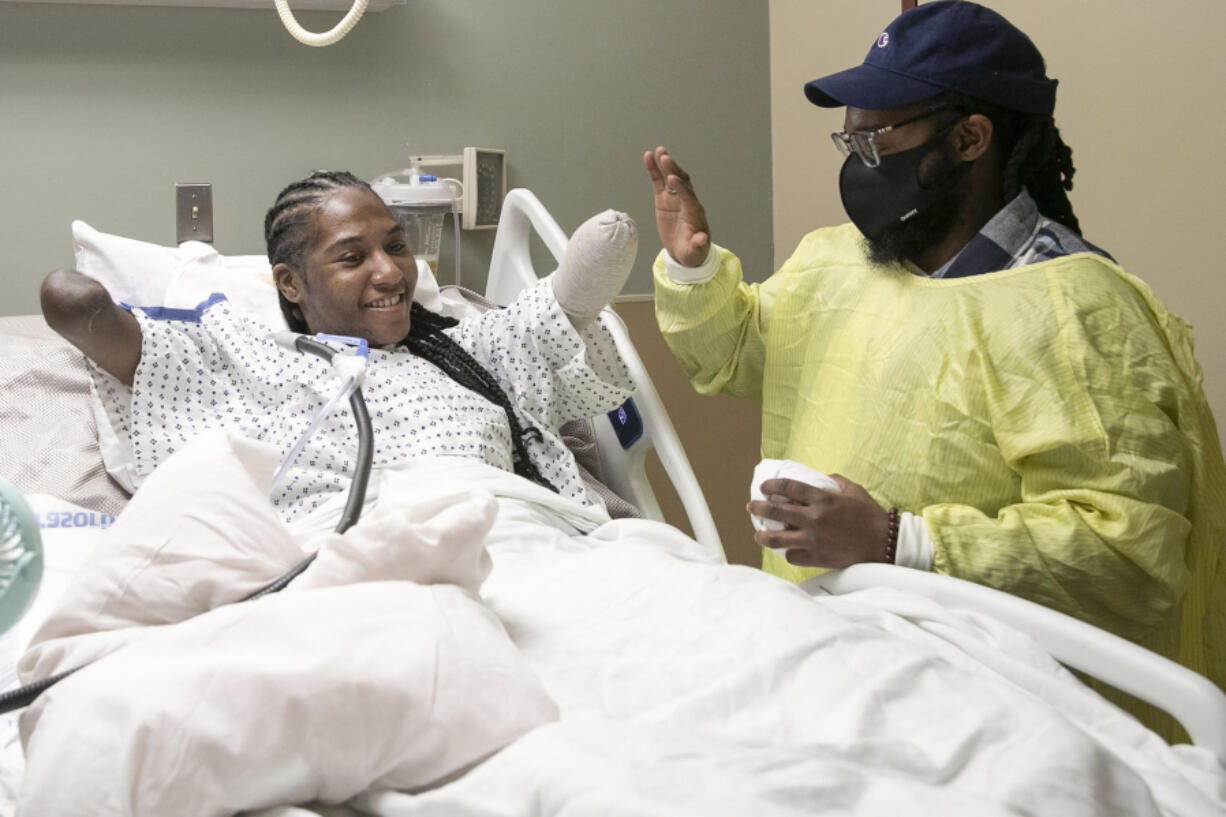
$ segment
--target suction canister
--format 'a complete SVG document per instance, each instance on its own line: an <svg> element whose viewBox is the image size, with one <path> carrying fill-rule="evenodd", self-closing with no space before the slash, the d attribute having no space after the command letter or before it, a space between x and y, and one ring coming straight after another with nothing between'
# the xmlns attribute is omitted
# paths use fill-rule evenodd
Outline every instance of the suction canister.
<svg viewBox="0 0 1226 817"><path fill-rule="evenodd" d="M455 179L439 179L433 175L421 174L412 168L379 175L371 186L387 205L404 229L409 247L416 259L426 261L437 278L444 220L448 214L452 215L457 235L455 265L456 269L455 281L459 282L459 226L456 218L462 194L462 185Z"/></svg>

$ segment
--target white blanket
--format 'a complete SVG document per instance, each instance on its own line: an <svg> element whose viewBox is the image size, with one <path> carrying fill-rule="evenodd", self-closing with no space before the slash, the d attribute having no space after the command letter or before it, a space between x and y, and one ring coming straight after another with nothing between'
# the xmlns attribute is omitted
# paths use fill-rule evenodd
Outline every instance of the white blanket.
<svg viewBox="0 0 1226 817"><path fill-rule="evenodd" d="M62 602L39 629L19 668L26 682L81 667L40 697L19 719L27 760L17 813L39 817L67 815L213 817L285 802L342 802L373 786L416 789L455 773L558 715L556 707L476 591L489 566L482 543L497 509L490 494L452 487L374 509L345 538L326 534L299 548L265 498L276 456L263 445L218 434L202 436L153 473L74 579ZM235 604L318 548L319 556L285 592Z"/></svg>
<svg viewBox="0 0 1226 817"><path fill-rule="evenodd" d="M358 812L385 815L677 815L905 814L1217 815L1226 810L1226 773L1209 753L1189 747L1171 748L1071 677L1023 635L987 620L889 590L820 600L757 570L703 563L699 546L669 527L639 520L605 521L519 479L473 463L446 461L376 476L370 514L462 489L497 498L498 515L485 542L495 565L480 593L561 712L561 720L540 726L452 780L411 793L373 790L352 801ZM233 649L254 663L231 662L230 671L260 693L245 702L253 710L273 710L260 724L278 724L286 739L270 741L290 768L319 743L337 742L348 757L362 758L374 738L358 730L304 734L259 673L278 674L306 644L302 638L261 666L237 637ZM168 777L145 783L180 792L192 783L182 771L214 762L206 754L158 770ZM332 649L338 660L352 652L338 620L332 636L309 649ZM53 758L67 758L73 736L66 730L36 749ZM126 768L113 788L137 787L147 770ZM122 649L98 665L120 678ZM200 650L191 671L210 673L211 652ZM343 787L328 782L312 795L338 799ZM302 600L318 592L364 594L362 585L298 594ZM168 725L152 716L140 734L147 736ZM204 618L252 615L221 610ZM364 771L372 786L384 785L370 768ZM75 775L61 773L58 786L67 787ZM345 764L349 784L358 776Z"/></svg>
<svg viewBox="0 0 1226 817"><path fill-rule="evenodd" d="M482 592L563 710L563 722L543 728L447 788L412 798L398 796L386 814L525 814L530 803L546 803L539 813L598 814L741 814L886 813L891 803L901 813L1221 814L1226 806L1226 774L1209 753L1185 747L1174 751L1061 669L1025 636L983 618L949 612L925 600L886 590L818 601L758 570L687 563L668 553L666 537L643 538L636 523L615 522L589 536L587 552L549 553L540 540L502 538L496 526L489 544L495 567Z"/></svg>

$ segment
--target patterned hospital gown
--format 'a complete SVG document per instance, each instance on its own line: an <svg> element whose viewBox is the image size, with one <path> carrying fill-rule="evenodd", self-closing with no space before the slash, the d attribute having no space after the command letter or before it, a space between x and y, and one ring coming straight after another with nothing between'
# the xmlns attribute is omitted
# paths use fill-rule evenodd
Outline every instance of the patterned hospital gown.
<svg viewBox="0 0 1226 817"><path fill-rule="evenodd" d="M141 360L131 390L108 376L96 377L97 392L117 434L129 440L137 474L145 476L194 436L209 429L230 429L288 451L341 385L326 361L274 345L269 329L235 313L223 296L216 295L194 310L133 308L142 330ZM522 423L541 430L542 440L528 442L528 449L543 475L565 496L589 506L602 501L585 487L573 456L555 432L563 422L594 416L616 408L629 396L632 382L607 330L595 322L581 337L554 300L550 284L545 280L524 292L513 305L468 318L446 332L493 374L513 402ZM392 466L422 456L472 457L513 472L510 428L503 409L459 384L434 365L400 347L371 351L363 392L374 430L374 467ZM347 490L356 459L356 429L346 401L308 443L273 499L287 523L316 508L333 493Z"/></svg>

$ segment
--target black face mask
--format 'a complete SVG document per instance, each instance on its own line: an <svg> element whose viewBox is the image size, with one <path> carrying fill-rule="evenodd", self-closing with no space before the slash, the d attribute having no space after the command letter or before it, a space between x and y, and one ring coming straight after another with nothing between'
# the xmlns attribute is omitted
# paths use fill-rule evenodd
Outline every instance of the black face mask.
<svg viewBox="0 0 1226 817"><path fill-rule="evenodd" d="M840 196L847 215L866 238L874 240L890 227L907 221L923 212L942 199L947 192L940 184L927 188L921 186L919 178L920 166L924 158L933 151L935 143L944 138L945 134L941 134L916 147L881 157L879 165L873 168L867 167L855 153L849 155L843 164L839 178Z"/></svg>

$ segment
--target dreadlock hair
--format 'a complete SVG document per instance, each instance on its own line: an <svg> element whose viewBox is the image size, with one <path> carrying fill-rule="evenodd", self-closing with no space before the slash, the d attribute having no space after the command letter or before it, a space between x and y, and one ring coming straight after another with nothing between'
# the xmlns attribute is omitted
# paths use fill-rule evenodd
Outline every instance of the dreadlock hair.
<svg viewBox="0 0 1226 817"><path fill-rule="evenodd" d="M414 301L411 306L409 334L401 342L413 353L435 365L458 384L480 395L504 410L511 430L514 472L555 492L557 488L543 476L527 450L527 440L542 440L541 432L533 426L524 427L514 410L511 401L493 376L474 358L442 330L455 325L458 321L430 311ZM306 248L312 235L314 215L332 195L345 188L363 189L376 196L369 184L347 172L317 171L306 179L289 185L280 193L265 219L265 238L269 261L272 266L283 263L295 270L302 270ZM278 291L280 308L292 332L307 333L311 331L300 308Z"/></svg>
<svg viewBox="0 0 1226 817"><path fill-rule="evenodd" d="M929 107L948 107L965 116L979 113L990 119L1004 159L1003 176L1005 201L1010 201L1024 189L1030 193L1042 214L1081 235L1079 223L1067 194L1073 187L1074 168L1071 149L1064 143L1051 115L1025 113L1000 107L953 91L947 91L928 100Z"/></svg>

